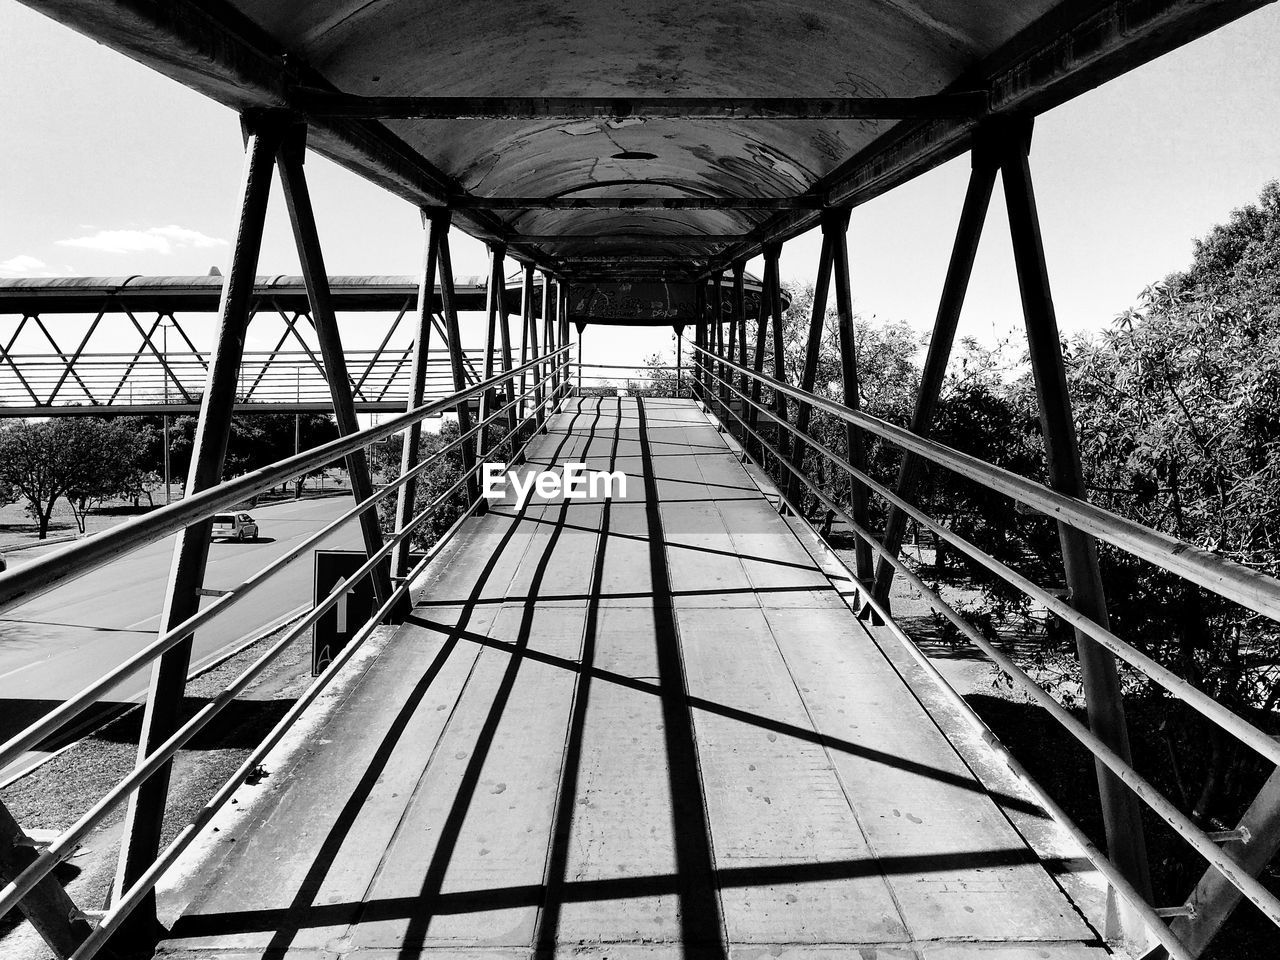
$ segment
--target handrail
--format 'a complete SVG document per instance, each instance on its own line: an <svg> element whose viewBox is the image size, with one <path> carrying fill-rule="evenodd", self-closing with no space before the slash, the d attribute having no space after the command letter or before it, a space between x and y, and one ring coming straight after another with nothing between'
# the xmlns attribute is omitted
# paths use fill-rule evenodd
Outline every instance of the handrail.
<svg viewBox="0 0 1280 960"><path fill-rule="evenodd" d="M0 891L0 916L17 904L74 849L75 844L97 825L131 792L169 761L281 653L307 631L347 593L375 569L379 562L452 498L483 465L478 463L457 479L452 485L396 532L354 572L340 583L244 671L153 751L140 759L131 772L88 810ZM392 595L398 598L408 587L411 576ZM515 434L507 434L500 443L516 440ZM549 396L540 407L555 401ZM465 513L470 514L475 507L473 503ZM372 497L365 503L371 505L377 498ZM381 615L369 621L376 625Z"/></svg>
<svg viewBox="0 0 1280 960"><path fill-rule="evenodd" d="M945 617L971 642L990 658L1091 753L1106 766L1176 832L1272 921L1280 926L1280 900L1225 853L1208 834L1193 822L1130 765L1062 706L1015 662L986 639L952 608L898 557L853 519L845 509L827 494L756 431L746 427L756 441L813 493L816 498L841 518L857 536L866 542L892 565Z"/></svg>
<svg viewBox="0 0 1280 960"><path fill-rule="evenodd" d="M135 548L160 539L268 489L399 432L485 392L532 368L536 361L529 361L474 385L356 433L350 434L192 495L0 575L0 613L22 600L28 600L63 582L82 575ZM566 355L570 348L565 346L545 356Z"/></svg>
<svg viewBox="0 0 1280 960"><path fill-rule="evenodd" d="M434 464L442 457L471 439L481 430L549 381L550 373L532 389L507 403L391 482L382 486L371 495L264 567L227 593L159 637L0 746L0 768L7 766L24 752L42 741L94 704L102 694L173 647L258 587L282 567L292 562L333 531L361 514Z"/></svg>
<svg viewBox="0 0 1280 960"><path fill-rule="evenodd" d="M1061 493L865 413L797 388L718 356L690 341L695 350L757 381L854 426L860 427L932 462L1012 498L1074 528L1094 536L1265 616L1280 621L1280 580L1154 530L1082 500Z"/></svg>
<svg viewBox="0 0 1280 960"><path fill-rule="evenodd" d="M747 403L784 428L884 499L931 530L938 536L1096 641L1167 690L1171 694L1275 764L1280 765L1280 743L1185 680L1093 620L937 521L852 464L832 450L761 404L747 397L733 385L713 374Z"/></svg>

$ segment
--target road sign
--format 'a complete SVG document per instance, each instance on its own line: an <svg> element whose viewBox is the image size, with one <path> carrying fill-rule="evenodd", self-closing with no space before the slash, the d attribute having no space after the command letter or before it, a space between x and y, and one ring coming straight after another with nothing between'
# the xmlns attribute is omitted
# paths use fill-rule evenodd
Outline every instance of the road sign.
<svg viewBox="0 0 1280 960"><path fill-rule="evenodd" d="M336 604L316 621L312 632L313 645L312 674L317 676L365 624L376 610L372 579L367 573L352 589L343 594ZM318 605L340 584L346 584L368 559L364 551L326 549L314 551L314 575L313 602ZM410 569L422 560L423 554L410 552ZM391 558L383 558L383 575L389 575Z"/></svg>

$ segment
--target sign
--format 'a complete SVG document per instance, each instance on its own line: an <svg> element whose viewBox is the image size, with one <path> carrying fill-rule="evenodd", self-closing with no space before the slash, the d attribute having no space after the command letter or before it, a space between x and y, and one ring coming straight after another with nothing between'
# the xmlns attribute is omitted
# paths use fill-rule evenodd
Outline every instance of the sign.
<svg viewBox="0 0 1280 960"><path fill-rule="evenodd" d="M368 621L377 608L371 575L367 574L314 623L312 635L312 676L318 676L337 654ZM318 606L339 584L346 584L367 561L367 555L363 551L327 549L314 551L313 603ZM410 552L410 569L423 559L424 554ZM385 557L381 565L384 572L390 573L390 557Z"/></svg>

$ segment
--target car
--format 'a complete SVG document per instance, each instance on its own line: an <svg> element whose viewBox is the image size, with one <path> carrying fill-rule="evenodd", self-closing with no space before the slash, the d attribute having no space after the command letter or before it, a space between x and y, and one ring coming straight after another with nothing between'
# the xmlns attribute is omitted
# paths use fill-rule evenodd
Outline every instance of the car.
<svg viewBox="0 0 1280 960"><path fill-rule="evenodd" d="M6 572L7 567L7 563L3 554L0 554L0 573Z"/></svg>
<svg viewBox="0 0 1280 960"><path fill-rule="evenodd" d="M259 538L259 528L255 520L246 513L214 515L211 539L233 539L244 541Z"/></svg>

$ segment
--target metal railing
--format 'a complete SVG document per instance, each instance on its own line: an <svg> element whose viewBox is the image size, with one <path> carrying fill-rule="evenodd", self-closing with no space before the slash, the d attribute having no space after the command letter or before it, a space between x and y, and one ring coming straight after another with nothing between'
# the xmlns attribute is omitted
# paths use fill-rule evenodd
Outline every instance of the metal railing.
<svg viewBox="0 0 1280 960"><path fill-rule="evenodd" d="M802 470L803 456L787 456L751 422L762 416L804 448L815 451L854 480L931 531L935 535L1077 629L1270 762L1280 764L1280 743L1120 638L931 517L774 410L746 387L766 388L880 438L1078 530L1083 531L1272 619L1280 619L1280 581L1080 500L1058 492L858 410L795 387L690 342L695 352L694 390L706 405L729 413L724 425L741 431L897 571L968 641L977 647L1245 897L1280 927L1280 900L1221 848L1223 841L1249 841L1237 830L1208 832L1200 827L932 589L908 565ZM1172 957L1189 960L1193 957L1165 921L1168 916L1195 916L1193 903L1161 908L1151 905L1052 800L1050 810L1078 840L1103 875L1142 918ZM1014 760L1013 771L1043 798L1048 798ZM858 597L888 620L888 615L864 588ZM743 454L760 462L743 443Z"/></svg>
<svg viewBox="0 0 1280 960"><path fill-rule="evenodd" d="M518 410L521 420L484 454L490 457L509 444L510 461L518 461L548 415L568 393L567 347L560 348L477 384L373 426L214 487L0 575L0 612L235 505L254 495L344 457L502 387L508 390L502 403L449 442L183 622L168 631L0 746L1 767L68 726L116 684L152 663L253 592L335 530L361 516L453 452L477 441L492 424L502 422ZM478 462L464 470L450 486L386 538L381 548L277 639L254 662L157 747L138 759L132 771L53 841L0 891L0 916L17 906L105 817L167 763L263 671L428 520L452 504L484 466ZM120 894L72 956L84 960L94 955L334 676L405 597L414 581L483 500L470 501L407 577L399 580L390 594L219 790L128 889ZM531 374L532 385L517 395L517 381Z"/></svg>

